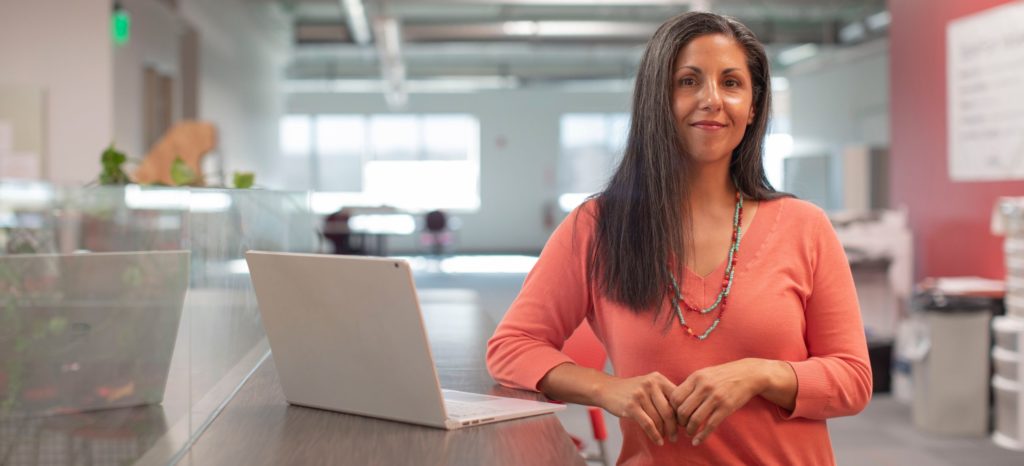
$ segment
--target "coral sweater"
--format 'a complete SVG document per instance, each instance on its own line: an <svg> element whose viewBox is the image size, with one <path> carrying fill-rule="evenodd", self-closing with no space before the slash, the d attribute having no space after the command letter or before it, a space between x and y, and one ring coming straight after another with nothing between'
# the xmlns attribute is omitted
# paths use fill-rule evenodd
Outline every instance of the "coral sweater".
<svg viewBox="0 0 1024 466"><path fill-rule="evenodd" d="M660 447L649 440L634 420L620 420L624 441L618 465L704 464L729 465L826 465L835 463L825 419L859 413L871 398L872 377L859 307L848 260L824 212L802 200L786 198L762 202L741 240L734 280L726 312L718 328L703 342L688 336L678 322L664 333L664 320L652 323L652 313L637 314L603 296L587 274L588 255L595 229L596 201L590 201L576 210L556 229L488 345L487 362L491 375L503 385L533 390L548 371L572 359L560 351L564 342L586 318L607 350L617 377L633 377L657 371L679 385L695 370L749 357L788 361L796 373L798 388L795 407L790 413L758 395L730 416L700 445L693 448L685 435ZM703 308L711 304L719 291L726 266L724 262L704 278L687 269L682 288L686 301ZM717 311L704 316L688 313L687 320L696 332L704 332ZM669 302L664 302L662 312L669 312Z"/></svg>

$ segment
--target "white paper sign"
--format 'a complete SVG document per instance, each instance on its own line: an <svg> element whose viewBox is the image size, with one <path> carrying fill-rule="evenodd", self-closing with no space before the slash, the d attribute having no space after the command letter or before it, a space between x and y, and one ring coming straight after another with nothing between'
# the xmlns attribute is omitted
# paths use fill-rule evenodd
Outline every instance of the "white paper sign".
<svg viewBox="0 0 1024 466"><path fill-rule="evenodd" d="M951 179L955 181L974 181L1024 179L1024 73L1024 3L1012 3L949 22L947 29L947 84L949 167Z"/></svg>

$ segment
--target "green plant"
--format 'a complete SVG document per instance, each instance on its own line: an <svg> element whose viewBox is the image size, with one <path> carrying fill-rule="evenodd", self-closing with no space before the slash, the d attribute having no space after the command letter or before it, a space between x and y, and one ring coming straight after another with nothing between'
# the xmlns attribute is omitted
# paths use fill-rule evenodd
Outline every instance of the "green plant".
<svg viewBox="0 0 1024 466"><path fill-rule="evenodd" d="M179 186L192 186L197 184L198 178L194 170L192 169L178 155L175 159L171 166L171 179L174 185Z"/></svg>
<svg viewBox="0 0 1024 466"><path fill-rule="evenodd" d="M255 176L253 172L235 172L233 176L233 183L235 188L240 189L247 189L252 187L254 183L254 178Z"/></svg>
<svg viewBox="0 0 1024 466"><path fill-rule="evenodd" d="M122 166L127 160L127 156L122 152L117 150L112 142L101 156L102 170L99 177L99 185L125 185L131 182L127 174L123 171Z"/></svg>

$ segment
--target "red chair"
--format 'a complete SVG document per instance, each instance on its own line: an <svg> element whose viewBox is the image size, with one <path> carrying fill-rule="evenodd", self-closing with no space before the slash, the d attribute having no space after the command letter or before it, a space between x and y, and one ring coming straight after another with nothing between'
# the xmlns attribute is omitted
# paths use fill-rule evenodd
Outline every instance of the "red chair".
<svg viewBox="0 0 1024 466"><path fill-rule="evenodd" d="M594 333L588 322L584 321L564 344L562 351L574 360L578 365L603 371L607 357L605 349ZM599 455L584 455L585 461L595 461L607 466L608 460L605 443L607 432L602 410L596 407L588 407L588 412L591 422L594 437L599 449ZM573 437L574 442L579 450L583 451L583 444L581 440Z"/></svg>

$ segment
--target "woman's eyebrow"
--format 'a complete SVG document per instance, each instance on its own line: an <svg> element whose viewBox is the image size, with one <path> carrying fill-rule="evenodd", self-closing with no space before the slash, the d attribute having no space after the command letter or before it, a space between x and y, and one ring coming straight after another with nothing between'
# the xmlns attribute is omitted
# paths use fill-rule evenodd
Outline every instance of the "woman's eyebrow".
<svg viewBox="0 0 1024 466"><path fill-rule="evenodd" d="M689 69L699 74L703 74L703 70L701 68L691 65L682 65L676 69L677 72L683 69ZM739 68L727 68L721 72L723 75L735 72L739 72L742 70Z"/></svg>

